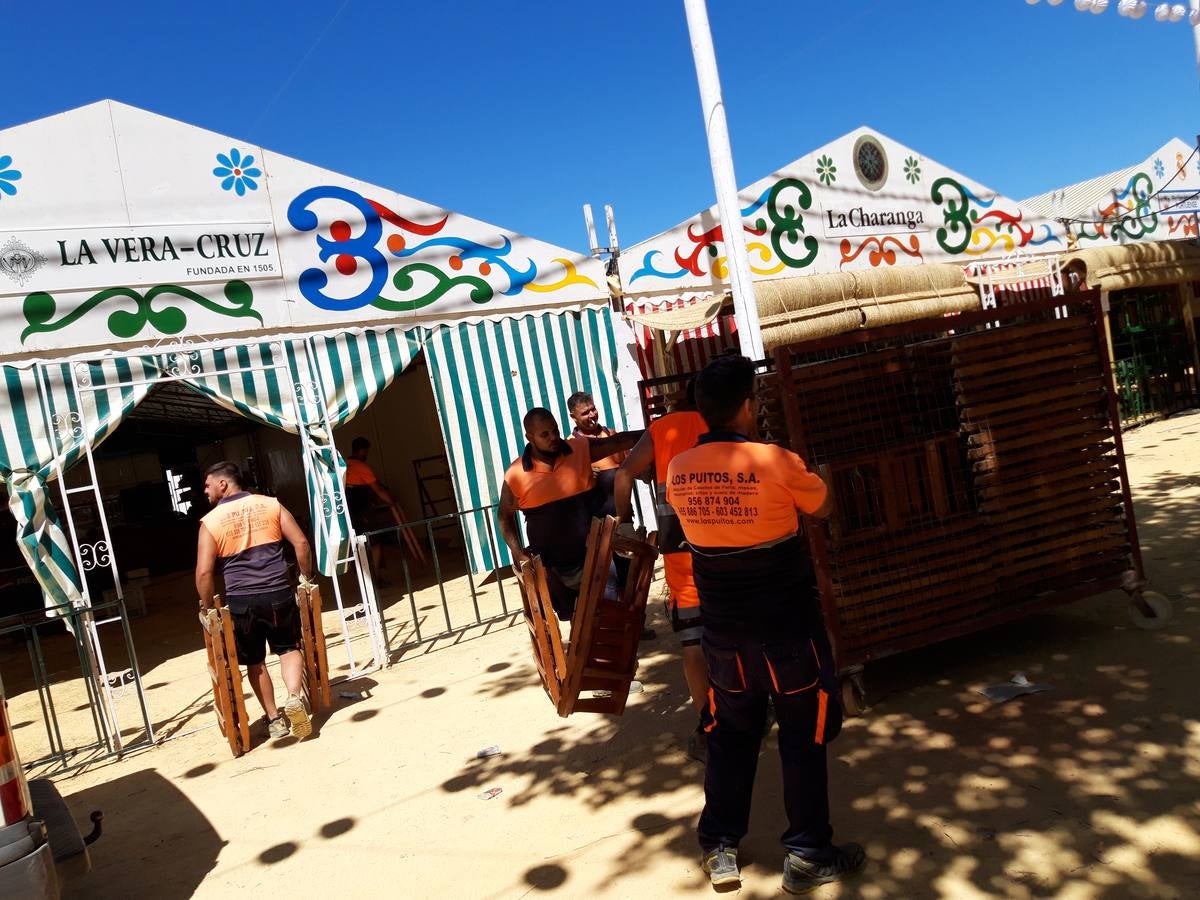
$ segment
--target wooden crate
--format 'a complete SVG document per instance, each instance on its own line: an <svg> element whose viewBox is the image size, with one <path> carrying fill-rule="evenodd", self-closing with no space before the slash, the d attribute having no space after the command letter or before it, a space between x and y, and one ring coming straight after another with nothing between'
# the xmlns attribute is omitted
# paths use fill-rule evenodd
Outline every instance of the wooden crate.
<svg viewBox="0 0 1200 900"><path fill-rule="evenodd" d="M617 536L615 518L594 519L590 532L579 596L576 605L568 644L561 638L561 623L552 605L544 565L535 555L523 568L522 597L535 662L545 689L560 716L565 717L579 711L622 715L637 666L637 649L645 618L645 609L657 553L653 533L644 541ZM609 571L616 555L629 560L628 575L619 598L614 601L603 598ZM579 695L588 691L601 692L586 698Z"/></svg>
<svg viewBox="0 0 1200 900"><path fill-rule="evenodd" d="M204 637L213 696L213 705L220 731L227 740L234 758L250 750L249 725L242 689L242 676L235 647L232 616L227 608L219 605L200 612L199 617Z"/></svg>

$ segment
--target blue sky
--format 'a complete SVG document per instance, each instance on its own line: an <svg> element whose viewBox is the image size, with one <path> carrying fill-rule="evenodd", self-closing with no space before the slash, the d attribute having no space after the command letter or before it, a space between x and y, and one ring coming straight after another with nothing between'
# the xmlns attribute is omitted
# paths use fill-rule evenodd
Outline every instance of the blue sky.
<svg viewBox="0 0 1200 900"><path fill-rule="evenodd" d="M1 128L111 97L279 151L553 243L584 250L581 202L614 203L623 246L674 225L714 201L682 0L442 2L331 2L167 4L130 1L59 15L40 3L6 4L0 40ZM1176 135L1191 143L1200 129L1198 80L1190 26L1120 18L1112 7L1103 17L1015 0L708 0L740 185L745 185L863 123L1016 199L1131 164Z"/></svg>

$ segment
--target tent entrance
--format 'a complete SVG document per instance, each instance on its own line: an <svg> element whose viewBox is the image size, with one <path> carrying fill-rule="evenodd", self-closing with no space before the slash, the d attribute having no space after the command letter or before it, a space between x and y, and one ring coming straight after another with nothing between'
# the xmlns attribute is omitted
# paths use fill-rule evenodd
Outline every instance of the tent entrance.
<svg viewBox="0 0 1200 900"><path fill-rule="evenodd" d="M179 569L183 556L192 557L167 589L172 606L195 611L196 598L191 578L198 514L206 511L197 446L232 457L248 469L251 486L261 486L263 453L255 445L288 443L300 490L291 510L310 532L318 569L326 578L322 595L333 600L327 628L340 638L347 654L341 677L351 679L376 669L386 660L386 645L363 543L357 539L345 513L344 466L332 443L333 424L327 390L333 377L310 340L229 348L216 345L183 345L96 360L36 364L26 397L36 399L38 410L27 410L31 432L36 428L49 446L30 445L26 459L40 455L46 462L9 478L11 502L26 557L43 589L49 616L62 618L78 644L87 702L76 710L91 709L101 749L114 754L155 742L158 737L136 652L129 614L144 612L148 588L154 588L151 561ZM56 729L49 678L39 678L35 661L34 680L49 735ZM64 736L50 739L50 755L64 762L87 743ZM189 525L157 529L150 509Z"/></svg>

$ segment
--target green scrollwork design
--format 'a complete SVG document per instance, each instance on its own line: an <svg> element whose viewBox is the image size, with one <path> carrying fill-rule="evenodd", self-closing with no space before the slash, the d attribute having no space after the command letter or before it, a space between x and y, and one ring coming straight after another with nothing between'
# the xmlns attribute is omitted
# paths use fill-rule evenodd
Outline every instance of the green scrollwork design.
<svg viewBox="0 0 1200 900"><path fill-rule="evenodd" d="M469 285L471 289L469 295L470 299L477 304L487 303L495 296L492 287L484 280L466 275L450 276L431 264L423 263L413 263L398 270L392 278L393 285L402 292L407 292L415 286L415 279L412 273L419 272L433 276L435 283L432 289L418 297L408 300L394 300L380 296L371 305L379 309L391 312L401 312L417 310L432 304L454 288L461 285Z"/></svg>
<svg viewBox="0 0 1200 900"><path fill-rule="evenodd" d="M1153 182L1146 173L1139 172L1131 178L1123 195L1118 195L1117 199L1132 195L1134 202L1134 207L1129 214L1119 218L1112 228L1114 240L1122 235L1130 239L1141 239L1157 229L1158 223L1158 214L1152 211L1150 199L1153 193Z"/></svg>
<svg viewBox="0 0 1200 900"><path fill-rule="evenodd" d="M811 264L816 257L818 250L818 242L814 236L804 236L804 222L801 210L808 210L811 206L812 198L810 190L804 182L794 178L785 178L777 182L769 193L765 209L771 224L770 239L776 255L786 266L793 268L802 268ZM788 189L795 189L799 196L798 205L794 206L790 203L777 204L781 193ZM801 257L792 256L783 246L784 240L789 245L788 249L797 244L802 244L806 253ZM767 230L767 219L759 218L754 225L758 230Z"/></svg>
<svg viewBox="0 0 1200 900"><path fill-rule="evenodd" d="M118 297L132 300L136 306L135 310L119 309L110 314L107 323L110 332L114 337L125 339L134 337L148 325L165 335L179 334L187 327L187 314L175 304L157 310L152 306L155 300L164 296L174 296L188 300L212 312L231 318L251 318L262 324L262 317L253 307L253 291L245 281L233 280L224 285L224 294L230 305L224 305L188 288L171 284L157 285L143 292L127 287L113 287L98 292L56 321L57 302L49 292L35 292L27 295L22 306L27 325L21 335L22 344L31 334L56 332L70 326L107 301Z"/></svg>
<svg viewBox="0 0 1200 900"><path fill-rule="evenodd" d="M962 185L952 178L943 177L934 181L931 187L931 198L935 204L946 206L943 213L945 227L939 227L935 236L938 243L948 254L961 254L970 244L974 219L971 214L970 198ZM946 196L942 190L947 187L958 194L958 201ZM961 229L962 233L961 240L955 243L947 242L950 235L957 235Z"/></svg>

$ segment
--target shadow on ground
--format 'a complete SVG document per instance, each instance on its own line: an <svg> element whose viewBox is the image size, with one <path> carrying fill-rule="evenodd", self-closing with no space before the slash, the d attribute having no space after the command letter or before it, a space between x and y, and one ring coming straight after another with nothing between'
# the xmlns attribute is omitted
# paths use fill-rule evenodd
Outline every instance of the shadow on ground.
<svg viewBox="0 0 1200 900"><path fill-rule="evenodd" d="M1200 475L1168 473L1138 485L1140 537L1152 586L1173 599L1176 617L1163 631L1145 632L1131 625L1124 593L1112 593L868 666L868 689L875 705L864 718L851 720L831 751L831 793L837 839L862 841L871 859L869 873L847 886L828 888L823 896L894 897L1200 897L1200 704L1194 691L1196 654L1200 640ZM661 864L664 853L691 863L696 887L705 883L695 864L694 814L680 815L678 791L700 783L700 767L684 760L682 742L692 719L675 691L630 709L621 720L597 719L582 732L565 724L553 729L526 754L481 761L441 786L448 793L483 790L492 781L524 785L504 798L517 807L547 796L569 796L587 809L634 796L643 809L621 833L607 835L612 862L600 873L587 844L527 867L515 885L533 891L593 892ZM784 827L775 734L763 744L751 826L740 856L749 876L744 893L778 884L782 853L777 840ZM994 706L975 689L1009 679L1018 670L1052 689ZM680 676L667 634L642 661L641 679L678 686ZM519 665L482 686L481 694L497 696L538 682L533 666Z"/></svg>
<svg viewBox="0 0 1200 900"><path fill-rule="evenodd" d="M86 823L90 812L97 809L104 812L103 835L90 849L92 871L70 885L68 896L90 897L124 897L126 888L118 889L117 885L129 885L128 869L138 867L141 862L169 857L175 862L170 867L156 866L152 895L163 900L191 897L207 875L216 865L218 856L225 844L208 820L172 782L153 769L138 771L65 797L76 822Z"/></svg>

